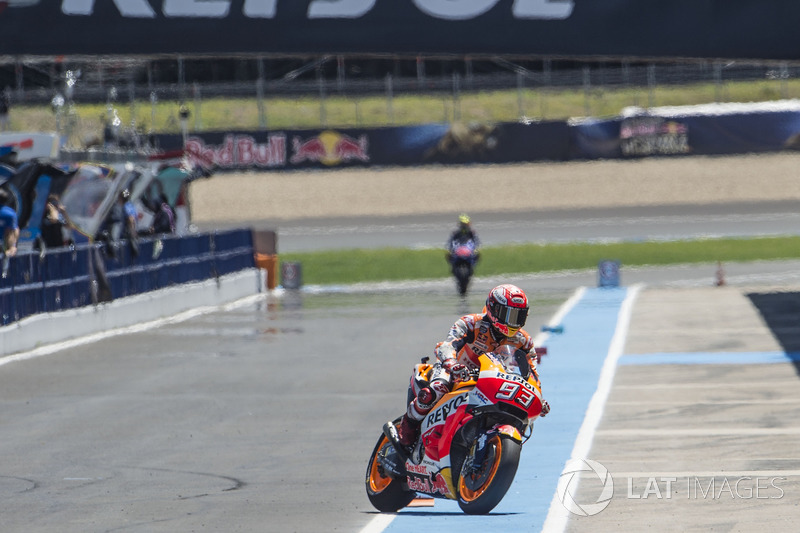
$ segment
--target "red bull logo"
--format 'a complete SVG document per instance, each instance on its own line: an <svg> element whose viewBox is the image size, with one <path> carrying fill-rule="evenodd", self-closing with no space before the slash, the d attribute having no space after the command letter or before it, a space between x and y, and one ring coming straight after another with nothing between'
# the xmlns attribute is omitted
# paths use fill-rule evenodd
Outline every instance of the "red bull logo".
<svg viewBox="0 0 800 533"><path fill-rule="evenodd" d="M335 131L326 130L317 135L304 140L298 136L292 139L293 153L289 161L293 164L297 164L305 162L319 162L325 165L330 166L353 161L369 162L368 147L368 140L366 135L362 135L357 139Z"/></svg>
<svg viewBox="0 0 800 533"><path fill-rule="evenodd" d="M226 135L222 144L218 145L207 144L201 137L191 137L186 141L185 150L194 163L207 167L240 168L255 167L276 167L285 165L286 153L286 139L284 135L269 135L266 143L258 143L251 135Z"/></svg>
<svg viewBox="0 0 800 533"><path fill-rule="evenodd" d="M429 477L425 476L420 476L420 477L412 475L407 476L407 482L409 489L429 494L440 494L444 496L448 496L452 493L446 479L438 471Z"/></svg>

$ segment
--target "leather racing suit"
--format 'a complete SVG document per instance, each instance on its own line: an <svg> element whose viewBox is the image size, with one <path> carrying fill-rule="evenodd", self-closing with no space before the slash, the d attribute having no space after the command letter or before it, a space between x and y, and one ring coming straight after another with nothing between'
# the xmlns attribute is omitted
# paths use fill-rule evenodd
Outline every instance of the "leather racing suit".
<svg viewBox="0 0 800 533"><path fill-rule="evenodd" d="M412 375L411 384L414 398L408 405L407 416L412 420L421 421L439 399L450 390L453 377L466 381L470 370L479 368L479 355L494 351L501 345L509 345L516 348L515 358L520 369L525 377L531 372L536 373L532 359L535 352L533 340L522 328L509 338L496 332L484 314L468 314L459 318L451 328L446 340L437 344L434 350L439 365L434 365L427 384L419 384ZM459 376L450 376L457 372Z"/></svg>

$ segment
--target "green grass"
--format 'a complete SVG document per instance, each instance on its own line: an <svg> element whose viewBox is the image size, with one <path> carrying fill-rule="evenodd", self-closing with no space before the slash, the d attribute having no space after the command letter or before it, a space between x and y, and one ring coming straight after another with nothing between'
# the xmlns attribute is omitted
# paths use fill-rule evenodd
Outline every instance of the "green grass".
<svg viewBox="0 0 800 533"><path fill-rule="evenodd" d="M485 276L595 268L600 260L619 260L623 266L662 265L713 262L744 262L800 258L800 237L765 237L748 239L731 238L660 242L653 241L600 244L589 243L537 244L485 247L474 275ZM301 262L303 281L307 284L345 284L365 282L446 278L450 276L443 250L437 249L418 250L398 249L328 251L280 254L281 262Z"/></svg>
<svg viewBox="0 0 800 533"><path fill-rule="evenodd" d="M650 91L645 88L605 88L597 86L588 92L581 89L532 89L463 92L457 100L450 94L426 95L396 95L390 100L383 95L354 97L332 95L322 100L312 97L266 97L261 115L256 98L212 98L185 102L191 113L189 131L234 130L259 130L264 122L268 129L314 129L322 127L367 127L420 124L436 122L475 121L486 123L516 121L523 116L538 120L563 120L571 117L590 116L598 117L618 115L627 106L643 107L698 104L714 102L761 102L800 97L800 80L763 80L747 82L705 83L676 86L659 86ZM121 102L116 104L123 125L133 124L142 132L179 133L178 101L160 101L154 105L147 101ZM82 147L91 139L97 139L101 133L105 104L75 105L71 111L59 117L62 131L69 131L70 146ZM10 113L11 128L20 131L56 131L57 118L49 106L14 106Z"/></svg>

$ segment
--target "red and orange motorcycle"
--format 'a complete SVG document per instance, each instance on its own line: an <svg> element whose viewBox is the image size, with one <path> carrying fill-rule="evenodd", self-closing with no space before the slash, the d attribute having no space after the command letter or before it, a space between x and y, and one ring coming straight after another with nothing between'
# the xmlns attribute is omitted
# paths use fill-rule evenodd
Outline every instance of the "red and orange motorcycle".
<svg viewBox="0 0 800 533"><path fill-rule="evenodd" d="M526 357L515 358L513 353L505 347L498 352L480 355L480 366L472 371L468 380L455 384L450 393L443 396L421 423L420 437L413 447L406 448L397 441L397 432L393 424L387 423L370 457L366 473L366 491L371 504L381 512L394 512L406 506L420 494L455 500L466 514L486 514L499 504L512 483L518 467L522 445L530 437L534 420L542 413L542 394L538 375ZM416 368L414 379L424 384L432 369L426 358Z"/></svg>

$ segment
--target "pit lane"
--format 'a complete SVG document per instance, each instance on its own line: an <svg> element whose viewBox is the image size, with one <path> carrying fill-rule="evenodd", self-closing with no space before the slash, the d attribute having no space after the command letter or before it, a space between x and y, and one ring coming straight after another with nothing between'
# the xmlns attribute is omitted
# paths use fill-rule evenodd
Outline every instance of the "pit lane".
<svg viewBox="0 0 800 533"><path fill-rule="evenodd" d="M395 516L375 513L364 494L363 477L367 459L383 422L400 412L410 368L446 331L457 314L481 308L485 292L500 279L478 279L466 302L457 297L451 280L422 284L319 288L255 296L219 309L163 323L145 332L125 333L0 366L0 386L5 402L0 421L4 429L0 450L9 460L0 473L5 496L0 506L6 531L169 531L197 529L259 531L321 531L359 531L382 524L389 532L456 520L466 531L501 524L541 530L550 512L564 461L570 457L598 378L561 343L578 342L577 353L597 369L606 358L618 314L595 302L578 323L564 317L565 333L545 340L549 350L541 366L544 390L554 409L538 426L523 451L523 466L508 496L490 517L466 517L453 502L437 501L433 508L403 510ZM630 358L654 358L667 347L682 354L739 353L774 353L783 351L739 287L711 288L712 272L707 266L622 271L631 286L643 278L657 281L635 298L627 343L587 457L605 463L615 480L615 499L597 516L580 518L570 514L561 525L569 531L603 531L658 522L659 530L691 529L692 524L730 524L729 529L793 512L799 489L786 483L784 500L721 502L739 506L723 523L713 504L677 497L627 499L625 482L629 474L640 496L649 477L727 472L737 474L797 471L792 420L797 418L796 374L791 363L627 365ZM596 272L577 272L503 279L526 287L535 307L527 328L535 334L580 286L593 286ZM733 274L731 280L790 280L799 266L793 262ZM577 502L594 501L591 482L586 480L575 494ZM590 341L589 326L605 338L606 346ZM686 521L674 522L675 512L687 515Z"/></svg>

